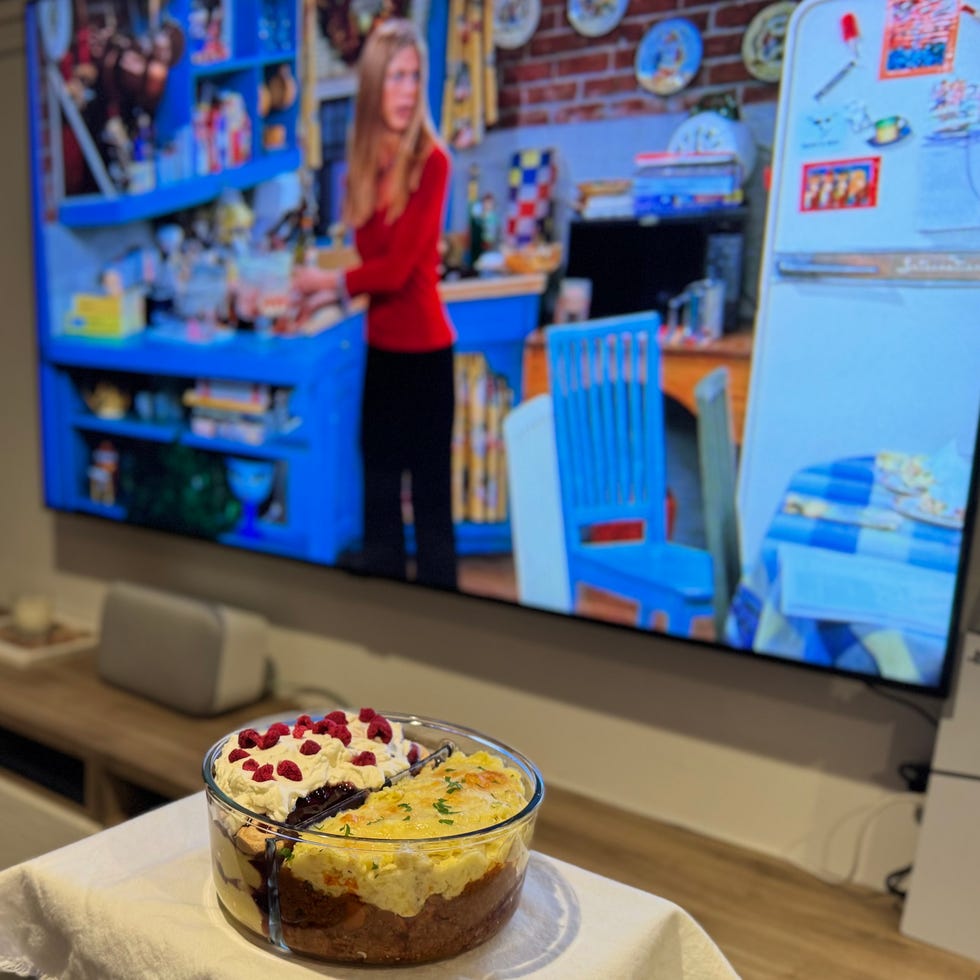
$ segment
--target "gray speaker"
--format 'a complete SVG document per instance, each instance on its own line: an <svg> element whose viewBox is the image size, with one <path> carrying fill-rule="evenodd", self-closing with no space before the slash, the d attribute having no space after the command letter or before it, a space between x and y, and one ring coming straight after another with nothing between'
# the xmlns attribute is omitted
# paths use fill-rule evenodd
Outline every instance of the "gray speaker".
<svg viewBox="0 0 980 980"><path fill-rule="evenodd" d="M269 673L267 621L259 615L230 607L117 581L108 589L101 617L98 672L105 681L193 716L210 716L253 702L267 693Z"/></svg>

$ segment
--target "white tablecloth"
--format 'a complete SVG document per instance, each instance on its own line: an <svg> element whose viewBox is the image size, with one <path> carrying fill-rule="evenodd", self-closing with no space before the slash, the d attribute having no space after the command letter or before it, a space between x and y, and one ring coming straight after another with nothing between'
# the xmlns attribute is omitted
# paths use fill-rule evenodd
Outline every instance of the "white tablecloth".
<svg viewBox="0 0 980 980"><path fill-rule="evenodd" d="M533 852L519 908L510 923L488 943L457 958L437 964L386 969L325 965L281 953L268 944L249 940L232 925L218 905L211 882L205 802L203 792L158 809L113 828L0 873L0 970L60 980L184 980L265 980L277 978L331 977L340 980L499 980L529 977L563 980L733 979L735 972L714 943L690 915L671 902Z"/></svg>

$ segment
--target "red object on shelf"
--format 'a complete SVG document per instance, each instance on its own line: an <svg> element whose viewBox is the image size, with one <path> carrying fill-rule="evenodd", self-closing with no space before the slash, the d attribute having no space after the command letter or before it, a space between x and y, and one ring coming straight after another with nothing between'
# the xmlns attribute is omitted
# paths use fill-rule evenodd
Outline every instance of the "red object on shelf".
<svg viewBox="0 0 980 980"><path fill-rule="evenodd" d="M842 36L845 43L850 43L858 39L860 35L858 23L856 16L852 13L846 13L841 19L841 26Z"/></svg>

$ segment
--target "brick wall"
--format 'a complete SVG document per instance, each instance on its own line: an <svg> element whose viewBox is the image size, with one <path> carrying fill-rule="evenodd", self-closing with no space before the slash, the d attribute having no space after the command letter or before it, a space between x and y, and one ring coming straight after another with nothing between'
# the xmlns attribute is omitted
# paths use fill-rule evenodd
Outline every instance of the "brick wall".
<svg viewBox="0 0 980 980"><path fill-rule="evenodd" d="M586 38L574 30L566 16L566 0L542 0L541 20L531 40L516 50L497 49L500 127L508 127L616 118L687 110L706 93L735 90L740 104L777 100L778 85L757 81L746 69L740 56L744 30L756 13L768 5L769 0L739 3L699 0L630 0L625 16L613 31L599 38ZM681 15L695 23L702 33L704 52L701 67L690 86L667 99L648 92L635 81L634 66L636 49L647 30L658 21Z"/></svg>

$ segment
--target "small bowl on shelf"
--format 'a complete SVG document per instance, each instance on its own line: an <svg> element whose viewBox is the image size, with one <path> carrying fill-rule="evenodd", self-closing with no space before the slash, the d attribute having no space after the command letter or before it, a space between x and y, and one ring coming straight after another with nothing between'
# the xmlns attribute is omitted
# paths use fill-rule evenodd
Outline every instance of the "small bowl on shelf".
<svg viewBox="0 0 980 980"><path fill-rule="evenodd" d="M255 802L242 773L229 774L229 757L242 755L234 733L215 744L205 756L203 771L209 816L213 881L220 904L245 935L280 949L328 961L386 965L421 963L453 957L490 939L506 925L518 906L544 784L538 769L520 753L480 733L433 719L384 713L397 741L412 746L417 760L376 788L340 786L353 793L336 802L337 786L319 792L312 817L306 798L283 819L274 819ZM275 785L276 768L256 793L290 793L288 778ZM294 719L286 722L294 734L281 735L282 742L307 737ZM261 751L249 748L260 768L251 772L261 778ZM363 744L355 734L354 749Z"/></svg>

